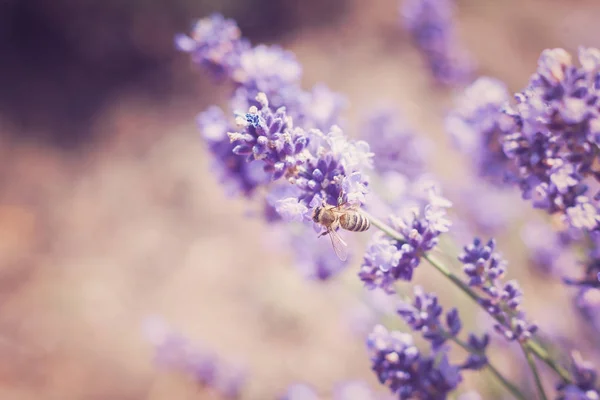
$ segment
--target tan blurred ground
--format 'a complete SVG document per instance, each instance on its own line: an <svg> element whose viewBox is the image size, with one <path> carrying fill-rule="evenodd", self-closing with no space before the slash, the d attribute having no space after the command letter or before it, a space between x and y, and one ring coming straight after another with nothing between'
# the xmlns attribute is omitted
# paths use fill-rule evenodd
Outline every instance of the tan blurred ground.
<svg viewBox="0 0 600 400"><path fill-rule="evenodd" d="M371 378L364 348L343 322L353 298L345 282L352 281L355 269L338 281L321 287L303 281L285 254L276 254L265 243L266 228L261 221L244 218L245 205L239 200L226 197L208 168L210 161L194 125L194 115L212 101L210 96L198 92L198 98L176 97L161 105L139 100L133 93L124 93L95 118L94 129L101 139L80 154L68 154L27 143L4 140L0 145L2 184L0 199L0 399L193 399L212 398L181 377L154 369L150 345L143 340L141 325L145 316L157 314L195 340L215 348L227 359L247 365L252 375L244 397L248 399L272 399L293 381L308 381L325 390L340 379ZM296 52L305 69L306 86L321 80L349 97L352 105L346 117L355 123L361 112L380 100L388 100L400 106L411 121L439 143L433 167L448 179L460 179L460 169L455 167L456 155L448 153L440 116L451 105L449 93L438 93L421 69L417 52L407 44L405 34L396 29L396 1L378 1L376 6L356 1L352 11L341 24L317 30L305 29L285 45ZM600 46L596 21L600 14L600 4L590 1L460 1L460 29L464 40L481 64L482 71L505 80L514 91L525 84L540 51L547 47L565 47L572 51L579 43ZM532 309L543 313L552 286L532 281L524 284ZM419 271L422 282L437 281L424 266ZM186 63L176 64L183 76L191 76ZM518 248L512 238L503 238L499 244ZM523 256L504 251L518 265ZM453 300L456 293L443 290L442 296ZM525 270L516 275L530 276Z"/></svg>

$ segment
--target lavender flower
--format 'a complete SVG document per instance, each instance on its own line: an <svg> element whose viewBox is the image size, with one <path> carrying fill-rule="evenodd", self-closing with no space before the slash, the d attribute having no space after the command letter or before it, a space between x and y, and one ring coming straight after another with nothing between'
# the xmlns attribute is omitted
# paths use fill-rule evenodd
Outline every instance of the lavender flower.
<svg viewBox="0 0 600 400"><path fill-rule="evenodd" d="M483 295L480 299L481 303L490 314L500 321L493 327L508 340L514 340L527 341L538 328L527 322L524 314L520 309L522 298L522 293L516 281L502 283L501 280L506 270L506 262L498 253L494 252L495 240L490 240L484 245L479 239L475 239L473 243L464 247L464 252L459 256L459 260L464 264L464 271L470 280L468 285L479 289Z"/></svg>
<svg viewBox="0 0 600 400"><path fill-rule="evenodd" d="M447 353L439 352L428 355L423 355L414 344L410 335L397 332L388 332L383 326L379 325L374 328L367 341L367 345L370 355L372 367L380 382L389 388L393 394L397 395L401 400L416 398L427 400L445 399L448 394L457 387L462 380L460 367L451 365L447 357Z"/></svg>
<svg viewBox="0 0 600 400"><path fill-rule="evenodd" d="M369 385L364 382L360 381L349 381L340 383L335 387L333 393L332 400L376 400L379 398L373 391Z"/></svg>
<svg viewBox="0 0 600 400"><path fill-rule="evenodd" d="M453 4L451 0L405 0L400 9L401 18L413 41L421 52L432 75L438 83L445 85L454 85L464 83L472 75L474 68L474 62L458 41L453 22Z"/></svg>
<svg viewBox="0 0 600 400"><path fill-rule="evenodd" d="M564 278L564 282L570 285L575 285L584 288L589 288L600 289L600 231L594 231L589 234L589 247L584 274L582 278L577 279L573 278Z"/></svg>
<svg viewBox="0 0 600 400"><path fill-rule="evenodd" d="M284 395L279 398L279 400L320 400L320 398L316 392L313 388L305 384L294 384L289 387Z"/></svg>
<svg viewBox="0 0 600 400"><path fill-rule="evenodd" d="M284 108L280 108L273 112L270 108L265 94L261 93L257 100L261 106L260 110L252 105L246 115L237 119L237 125L244 128L244 132L229 132L228 136L234 146L233 153L240 156L247 156L248 163L259 159L263 164L263 170L270 175L272 180L277 180L294 168L300 165L305 161L303 151L308 146L309 138L302 128L294 128L292 121L287 115Z"/></svg>
<svg viewBox="0 0 600 400"><path fill-rule="evenodd" d="M526 89L515 96L517 105L507 108L506 113L514 119L514 130L504 138L504 153L517 164L518 170L511 179L520 187L525 199L531 199L535 207L543 209L549 213L562 215L571 226L578 229L593 230L597 228L599 219L595 194L589 193L589 181L600 178L595 166L600 125L597 90L600 77L599 67L600 51L592 48L579 48L580 67L573 65L569 54L562 49L544 50L538 62L538 70L532 77Z"/></svg>
<svg viewBox="0 0 600 400"><path fill-rule="evenodd" d="M159 365L166 368L187 374L196 382L203 387L213 388L225 399L236 399L240 398L241 391L245 383L246 376L241 368L226 364L213 353L206 350L200 350L198 346L192 344L188 339L177 333L170 330L162 320L155 318L149 318L144 325L144 330L148 339L155 347L155 362Z"/></svg>
<svg viewBox="0 0 600 400"><path fill-rule="evenodd" d="M479 176L497 185L503 185L504 177L511 164L503 152L501 139L505 136L506 132L511 126L511 119L500 110L509 100L508 90L502 82L492 78L481 77L468 87L457 100L456 108L446 117L446 129L461 152L471 158L473 167Z"/></svg>
<svg viewBox="0 0 600 400"><path fill-rule="evenodd" d="M393 284L398 280L408 281L412 279L414 269L418 266L423 255L437 245L439 234L447 232L451 222L446 219L446 208L450 206L449 202L434 192L436 191L429 191L430 203L420 207L411 207L401 210L398 214L390 216L390 225L403 236L404 240L399 241L386 236L379 232L374 234L367 248L359 274L360 279L364 282L367 288L371 289L379 287L390 293L394 292Z"/></svg>
<svg viewBox="0 0 600 400"><path fill-rule="evenodd" d="M193 61L199 65L206 68L218 78L223 79L230 76L239 68L242 56L242 54L250 49L250 44L245 40L241 38L241 33L235 21L225 18L219 14L214 14L209 17L196 22L189 36L181 34L176 36L175 43L178 49L185 52L190 53Z"/></svg>
<svg viewBox="0 0 600 400"><path fill-rule="evenodd" d="M292 166L285 163L297 161L288 159L301 153L308 140L310 128L328 130L338 123L340 112L347 104L343 97L331 91L321 84L309 92L303 91L300 86L302 69L292 53L275 46L251 46L241 35L236 23L217 14L198 21L190 35L177 35L176 43L179 49L190 54L193 61L222 81L226 81L235 88L229 106L233 111L249 110L244 123L248 131L234 138L233 144L226 135L234 130L225 115L213 106L199 116L199 126L215 159L221 180L233 191L240 191L247 196L251 196L259 185L267 184L270 180L256 166L261 166L270 177L277 177ZM236 155L249 156L250 160L260 159L266 161L266 166L251 162L247 163ZM306 130L291 128L292 119ZM347 157L356 156L355 152Z"/></svg>
<svg viewBox="0 0 600 400"><path fill-rule="evenodd" d="M350 260L342 261L338 258L332 250L330 240L323 240L317 237L313 229L303 226L301 232L289 234L289 242L295 256L295 263L303 276L311 280L326 281L343 271L348 264Z"/></svg>
<svg viewBox="0 0 600 400"><path fill-rule="evenodd" d="M415 178L424 172L429 143L407 126L404 120L394 108L389 107L376 110L370 114L361 127L362 137L372 144L371 149L376 156L374 160L376 170L383 173L391 171L399 172L411 179Z"/></svg>
<svg viewBox="0 0 600 400"><path fill-rule="evenodd" d="M579 353L573 352L571 355L571 374L573 377L573 383L566 382L562 382L557 385L557 395L556 400L596 400L600 399L600 388L597 381L597 373L594 367L591 363L584 361Z"/></svg>
<svg viewBox="0 0 600 400"><path fill-rule="evenodd" d="M261 106L260 110L252 106L244 117L238 117L238 125L242 131L227 133L234 146L233 152L238 155L247 157L249 161L260 161L263 165L264 171L271 175L272 180L284 178L299 189L295 198L306 207L312 208L323 201L333 205L337 204L340 194L343 193L343 200L355 204L364 203L368 184L364 171L372 167L372 154L367 143L363 141L349 141L339 127L335 126L326 134L314 129L307 132L300 128L294 127L285 109L281 108L273 112L265 95L261 93L256 98Z"/></svg>
<svg viewBox="0 0 600 400"><path fill-rule="evenodd" d="M228 192L233 193L240 192L246 196L251 196L256 188L262 183L269 180L266 174L258 163L247 163L245 160L233 153L234 147L230 142L227 133L233 129L225 115L219 107L213 106L197 116L197 120L198 126L210 150L214 157L213 162L213 168L219 173L220 181L229 188Z"/></svg>
<svg viewBox="0 0 600 400"><path fill-rule="evenodd" d="M414 288L414 300L412 304L405 303L398 308L397 312L409 326L413 330L421 333L424 339L429 342L434 350L438 350L442 348L448 339L457 338L462 328L462 324L457 309L453 308L444 315L442 306L439 303L436 295L432 293L425 293L419 285ZM462 365L461 369L480 369L486 365L487 359L485 355L485 351L489 342L489 337L486 333L479 338L473 334L469 334L468 342L469 348L469 357Z"/></svg>
<svg viewBox="0 0 600 400"><path fill-rule="evenodd" d="M521 230L521 238L530 251L529 256L530 264L534 266L538 271L545 275L560 275L576 265L576 261L574 256L562 239L560 234L558 234L549 226L545 224L530 222L525 225Z"/></svg>

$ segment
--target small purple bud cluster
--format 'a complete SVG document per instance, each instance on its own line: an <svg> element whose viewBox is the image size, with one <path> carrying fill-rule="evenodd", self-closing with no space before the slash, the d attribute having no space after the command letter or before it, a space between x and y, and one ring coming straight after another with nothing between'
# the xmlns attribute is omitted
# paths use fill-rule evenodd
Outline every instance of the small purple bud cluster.
<svg viewBox="0 0 600 400"><path fill-rule="evenodd" d="M510 161L503 152L501 140L512 125L510 117L501 111L509 99L509 93L503 82L492 78L481 77L468 87L464 91L458 99L455 109L448 115L445 122L447 131L460 151L471 159L473 168L480 177L496 185L503 185L505 176L511 165Z"/></svg>
<svg viewBox="0 0 600 400"><path fill-rule="evenodd" d="M403 240L396 240L380 232L375 233L368 245L359 274L360 278L368 289L372 289L378 287L390 293L394 293L393 284L398 280L411 281L414 270L420 263L422 257L436 246L441 234L448 231L450 223L446 216L446 208L452 206L450 202L437 194L433 188L429 192L429 202L405 208L398 213L389 217L390 226L403 237Z"/></svg>
<svg viewBox="0 0 600 400"><path fill-rule="evenodd" d="M153 318L146 321L144 328L147 338L155 348L155 361L159 366L188 375L201 387L214 389L224 399L239 400L246 378L245 373L238 367L234 367L225 363L211 351L200 349L183 336L170 330L162 320Z"/></svg>
<svg viewBox="0 0 600 400"><path fill-rule="evenodd" d="M240 156L247 156L247 162L258 160L263 162L263 168L273 181L281 178L287 171L303 164L302 153L308 144L309 140L305 132L300 128L294 128L291 118L287 116L284 106L273 112L269 107L268 98L262 93L256 98L262 108L251 106L247 114L237 118L237 126L245 128L242 133L228 132L229 140L234 144L233 153Z"/></svg>
<svg viewBox="0 0 600 400"><path fill-rule="evenodd" d="M600 218L598 214L597 194L590 194L590 182L600 180L600 171L597 166L598 144L600 140L600 50L592 48L579 48L580 67L573 65L571 57L564 49L544 50L539 58L537 72L532 77L526 89L515 96L517 104L506 109L506 113L513 119L514 126L504 139L503 146L505 155L514 161L518 170L511 179L520 187L524 199L531 199L535 207L543 209L549 213L562 215L570 226L588 231L597 229Z"/></svg>
<svg viewBox="0 0 600 400"><path fill-rule="evenodd" d="M367 345L370 355L372 369L381 383L388 387L397 398L402 400L415 399L434 400L443 399L462 382L461 367L450 363L446 352L442 351L434 352L428 355L422 353L414 344L411 335L395 331L389 332L384 326L376 325L367 340Z"/></svg>
<svg viewBox="0 0 600 400"><path fill-rule="evenodd" d="M453 308L446 313L442 323L443 309L439 303L436 295L432 293L425 293L421 287L417 286L414 289L414 300L412 304L402 304L397 311L413 331L421 332L422 336L430 343L433 350L437 351L443 348L445 343L450 339L455 338L461 333L462 325L457 308ZM483 368L487 363L487 358L485 355L485 351L489 342L489 334L484 334L479 338L473 334L469 334L468 340L469 352L469 357L461 366L462 369L471 369L475 370Z"/></svg>
<svg viewBox="0 0 600 400"><path fill-rule="evenodd" d="M506 270L506 262L498 253L494 252L495 243L493 239L484 244L478 239L474 239L473 243L464 247L464 252L459 256L459 260L464 264L464 272L469 278L469 286L478 288L482 294L480 302L487 312L499 321L494 326L495 330L501 334L509 341L516 340L523 342L529 339L537 329L536 325L526 322L525 315L520 309L522 298L522 293L516 281L501 282Z"/></svg>
<svg viewBox="0 0 600 400"><path fill-rule="evenodd" d="M557 395L556 400L600 400L600 386L598 380L598 375L594 367L591 363L584 361L579 353L575 352L571 354L571 374L573 378L573 383L562 382L557 385Z"/></svg>
<svg viewBox="0 0 600 400"><path fill-rule="evenodd" d="M464 83L472 76L474 68L474 62L471 57L458 41L453 22L453 0L405 0L400 9L401 18L413 41L421 52L432 75L437 82L443 85L455 85Z"/></svg>
<svg viewBox="0 0 600 400"><path fill-rule="evenodd" d="M391 107L374 110L362 124L361 135L371 145L371 149L376 155L374 162L375 170L381 173L386 173L392 171L401 173L411 180L425 172L429 143L421 136L408 127L398 110Z"/></svg>

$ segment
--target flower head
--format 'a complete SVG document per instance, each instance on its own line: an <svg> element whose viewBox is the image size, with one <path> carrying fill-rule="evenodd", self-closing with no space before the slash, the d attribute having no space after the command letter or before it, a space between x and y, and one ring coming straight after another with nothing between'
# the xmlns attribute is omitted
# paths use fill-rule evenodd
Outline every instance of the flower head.
<svg viewBox="0 0 600 400"><path fill-rule="evenodd" d="M452 204L437 193L437 187L426 181L421 181L421 189L415 191L412 204L403 208L389 217L390 226L404 238L400 241L386 236L382 233L378 232L373 235L363 259L363 263L359 272L359 276L368 289L379 287L390 293L394 291L393 285L397 280L411 281L414 270L420 263L421 259L425 253L431 250L437 245L439 235L449 230L450 222L446 216L446 209ZM424 201L425 197L429 201Z"/></svg>
<svg viewBox="0 0 600 400"><path fill-rule="evenodd" d="M175 39L175 43L178 49L185 52L190 53L194 62L206 68L218 78L225 78L238 68L243 54L250 49L249 43L245 40L241 38L241 33L235 21L229 19L225 19L221 14L214 14L209 17L196 22L189 36L181 34L177 35Z"/></svg>
<svg viewBox="0 0 600 400"><path fill-rule="evenodd" d="M409 0L403 2L400 11L402 22L410 34L413 41L420 50L431 73L436 81L444 85L454 85L463 83L473 74L474 62L459 42L452 19L453 15L453 4L451 0Z"/></svg>
<svg viewBox="0 0 600 400"><path fill-rule="evenodd" d="M495 240L490 240L485 244L476 238L473 243L464 247L464 252L459 256L459 260L465 265L463 270L470 280L468 285L479 289L483 295L480 299L481 304L485 307L488 312L500 321L493 327L508 340L527 341L537 329L536 325L528 323L525 318L525 314L521 311L522 293L517 281L502 282L507 263L498 253L494 252Z"/></svg>
<svg viewBox="0 0 600 400"><path fill-rule="evenodd" d="M367 345L370 355L372 368L381 383L385 385L400 399L405 400L414 398L433 399L444 399L451 391L455 389L462 380L460 368L449 363L446 353L442 352L426 355L422 354L414 344L410 335L397 332L389 332L383 326L377 325L367 339Z"/></svg>
<svg viewBox="0 0 600 400"><path fill-rule="evenodd" d="M376 156L374 160L376 170L382 172L395 171L403 174L412 180L424 172L429 143L407 126L404 120L394 108L381 108L370 114L361 127L362 137L371 144L371 150Z"/></svg>
<svg viewBox="0 0 600 400"><path fill-rule="evenodd" d="M590 191L590 183L598 179L597 162L597 127L600 123L600 110L597 93L600 79L600 71L594 67L599 50L590 48L579 48L580 68L574 65L570 55L563 49L544 50L539 59L537 72L531 77L528 87L515 96L517 104L506 108L506 112L513 120L513 127L503 140L504 154L513 161L518 169L513 173L512 179L520 188L525 199L531 199L535 207L543 209L552 214L559 214L574 228L593 231L598 225L599 218L595 197Z"/></svg>
<svg viewBox="0 0 600 400"><path fill-rule="evenodd" d="M592 400L596 400L600 399L600 388L597 379L598 375L594 367L591 363L584 361L579 353L573 352L571 355L571 373L574 379L572 383L566 382L562 382L557 385L558 396L555 398L558 400L569 400L573 399Z"/></svg>
<svg viewBox="0 0 600 400"><path fill-rule="evenodd" d="M446 128L459 150L470 157L474 168L479 176L499 185L503 184L505 175L511 164L502 149L501 141L511 124L510 118L502 112L502 108L508 101L509 97L507 88L502 82L488 77L483 77L478 79L465 90L457 101L456 108L446 117Z"/></svg>

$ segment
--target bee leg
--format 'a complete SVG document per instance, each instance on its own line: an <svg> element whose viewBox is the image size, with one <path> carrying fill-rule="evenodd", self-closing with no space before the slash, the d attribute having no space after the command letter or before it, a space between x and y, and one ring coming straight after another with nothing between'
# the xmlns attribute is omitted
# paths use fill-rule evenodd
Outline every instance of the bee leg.
<svg viewBox="0 0 600 400"><path fill-rule="evenodd" d="M323 236L328 234L328 231L325 231L321 233L317 236L319 238Z"/></svg>

